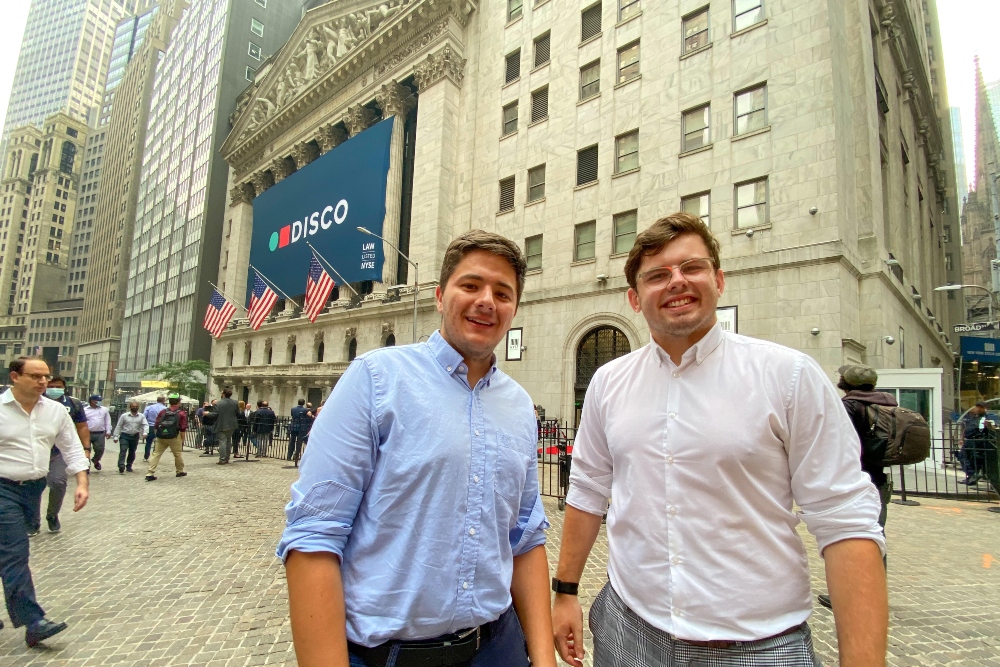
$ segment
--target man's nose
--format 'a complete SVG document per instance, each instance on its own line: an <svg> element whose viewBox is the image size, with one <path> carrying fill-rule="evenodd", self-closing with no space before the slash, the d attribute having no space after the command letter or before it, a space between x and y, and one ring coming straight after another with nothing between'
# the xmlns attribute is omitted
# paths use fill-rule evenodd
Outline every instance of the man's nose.
<svg viewBox="0 0 1000 667"><path fill-rule="evenodd" d="M491 310L495 309L495 298L493 290L489 287L486 287L480 291L475 302L477 307L487 308L487 309Z"/></svg>
<svg viewBox="0 0 1000 667"><path fill-rule="evenodd" d="M686 278L678 267L674 267L671 271L671 275L666 287L667 291L676 291L687 286L687 280Z"/></svg>

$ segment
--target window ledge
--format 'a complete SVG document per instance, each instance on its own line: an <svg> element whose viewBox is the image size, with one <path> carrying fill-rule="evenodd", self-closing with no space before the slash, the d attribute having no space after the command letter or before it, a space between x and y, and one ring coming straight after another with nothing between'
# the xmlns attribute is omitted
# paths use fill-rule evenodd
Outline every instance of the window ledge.
<svg viewBox="0 0 1000 667"><path fill-rule="evenodd" d="M639 12L630 17L618 22L615 26L615 28L621 27L633 21L642 16L642 11Z"/></svg>
<svg viewBox="0 0 1000 667"><path fill-rule="evenodd" d="M730 142L737 141L762 134L770 132L771 126L769 125L762 128L749 132L743 134L735 135L731 138Z"/></svg>
<svg viewBox="0 0 1000 667"><path fill-rule="evenodd" d="M508 87L512 86L520 81L521 76L518 76L518 77L508 82L507 82L503 85L501 90L505 89Z"/></svg>
<svg viewBox="0 0 1000 667"><path fill-rule="evenodd" d="M685 53L680 56L678 60L684 60L698 54L708 50L712 48L713 44L714 43L710 42L705 45L691 51Z"/></svg>
<svg viewBox="0 0 1000 667"><path fill-rule="evenodd" d="M543 269L541 268L535 268L531 269L527 269L525 272L525 275L537 275L542 273Z"/></svg>
<svg viewBox="0 0 1000 667"><path fill-rule="evenodd" d="M548 66L551 61L551 59L541 64L536 66L529 70L529 74L532 74L541 70Z"/></svg>
<svg viewBox="0 0 1000 667"><path fill-rule="evenodd" d="M595 35L583 41L579 45L579 47L582 48L586 45L600 39L603 33L604 32L600 32Z"/></svg>
<svg viewBox="0 0 1000 667"><path fill-rule="evenodd" d="M533 8L536 8L545 4L550 0L535 0L537 1L533 4Z"/></svg>
<svg viewBox="0 0 1000 667"><path fill-rule="evenodd" d="M681 158L689 156L706 151L710 150L714 147L714 143L710 143L701 147L682 152L678 156Z"/></svg>
<svg viewBox="0 0 1000 667"><path fill-rule="evenodd" d="M517 18L510 20L505 24L505 28L508 28L516 24L522 20L523 18L523 8L522 10L522 14L517 17Z"/></svg>
<svg viewBox="0 0 1000 667"><path fill-rule="evenodd" d="M599 183L599 179L574 187L574 191L578 191L592 187L596 186Z"/></svg>
<svg viewBox="0 0 1000 667"><path fill-rule="evenodd" d="M524 208L535 205L543 203L547 200L543 197L536 200L529 201L525 203Z"/></svg>
<svg viewBox="0 0 1000 667"><path fill-rule="evenodd" d="M631 169L613 174L611 179L615 179L636 173L640 171L641 167L636 167Z"/></svg>
<svg viewBox="0 0 1000 667"><path fill-rule="evenodd" d="M507 134L501 135L500 140L501 141L510 137L515 136L519 133L518 132L517 130L514 131Z"/></svg>
<svg viewBox="0 0 1000 667"><path fill-rule="evenodd" d="M626 258L629 254L629 252L621 252L617 253L613 253L609 255L609 259L613 259Z"/></svg>
<svg viewBox="0 0 1000 667"><path fill-rule="evenodd" d="M541 124L546 122L549 118L549 116L545 116L544 118L529 123L527 127L530 128Z"/></svg>
<svg viewBox="0 0 1000 667"><path fill-rule="evenodd" d="M751 230L755 232L763 231L771 229L772 226L771 223L767 223L755 226L747 227L741 227L731 230L731 235L733 236L744 235Z"/></svg>
<svg viewBox="0 0 1000 667"><path fill-rule="evenodd" d="M616 89L626 86L631 83L639 80L643 75L639 74L625 81L618 83L613 88Z"/></svg>
<svg viewBox="0 0 1000 667"><path fill-rule="evenodd" d="M735 38L745 34L754 30L767 24L768 20L766 18L761 21L752 25L737 31L731 33L730 37Z"/></svg>
<svg viewBox="0 0 1000 667"><path fill-rule="evenodd" d="M576 105L579 106L598 98L602 95L600 92L595 94L581 100Z"/></svg>
<svg viewBox="0 0 1000 667"><path fill-rule="evenodd" d="M515 209L512 206L512 208L504 210L499 211L495 214L498 216L509 214L514 212Z"/></svg>
<svg viewBox="0 0 1000 667"><path fill-rule="evenodd" d="M592 258L578 260L571 262L571 266L579 266L596 263L596 257Z"/></svg>

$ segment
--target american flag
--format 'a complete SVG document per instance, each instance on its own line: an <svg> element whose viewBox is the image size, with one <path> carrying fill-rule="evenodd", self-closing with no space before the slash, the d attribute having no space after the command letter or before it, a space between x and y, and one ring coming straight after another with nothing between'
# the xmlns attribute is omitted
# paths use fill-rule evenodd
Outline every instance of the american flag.
<svg viewBox="0 0 1000 667"><path fill-rule="evenodd" d="M269 315L271 311L278 299L277 294L268 287L261 278L259 274L255 270L255 275L250 302L248 310L248 316L251 327L255 330L259 329Z"/></svg>
<svg viewBox="0 0 1000 667"><path fill-rule="evenodd" d="M208 305L203 325L214 337L218 338L223 333L235 312L236 308L221 295L218 290L214 289L212 296Z"/></svg>
<svg viewBox="0 0 1000 667"><path fill-rule="evenodd" d="M319 313L325 306L335 283L319 263L314 254L311 258L307 282L305 298L305 312L310 321L314 323Z"/></svg>

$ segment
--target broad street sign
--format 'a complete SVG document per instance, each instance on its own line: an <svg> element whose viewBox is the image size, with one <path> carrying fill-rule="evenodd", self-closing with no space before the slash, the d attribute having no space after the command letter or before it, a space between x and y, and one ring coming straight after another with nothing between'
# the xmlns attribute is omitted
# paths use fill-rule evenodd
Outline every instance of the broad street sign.
<svg viewBox="0 0 1000 667"><path fill-rule="evenodd" d="M954 325L954 333L960 333L986 331L998 330L998 322L980 322L978 323L974 323L958 324Z"/></svg>

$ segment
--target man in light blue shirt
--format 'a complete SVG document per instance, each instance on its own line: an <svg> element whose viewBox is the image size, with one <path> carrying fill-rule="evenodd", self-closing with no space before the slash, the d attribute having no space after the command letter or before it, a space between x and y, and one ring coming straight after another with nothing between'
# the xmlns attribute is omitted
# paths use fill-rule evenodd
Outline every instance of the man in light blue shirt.
<svg viewBox="0 0 1000 667"><path fill-rule="evenodd" d="M425 344L384 348L360 356L349 366L315 422L286 514L288 523L277 551L286 564L293 635L299 666L400 667L412 665L528 666L555 667L544 531L548 526L539 495L533 405L528 393L496 367L493 351L510 327L523 287L526 263L516 243L476 229L454 240L446 252L436 297L443 324Z"/></svg>
<svg viewBox="0 0 1000 667"><path fill-rule="evenodd" d="M152 448L152 444L155 438L155 431L154 429L157 417L163 410L167 409L165 404L166 400L166 396L158 396L156 402L146 407L143 413L147 420L148 428L144 451L144 461L148 461Z"/></svg>

